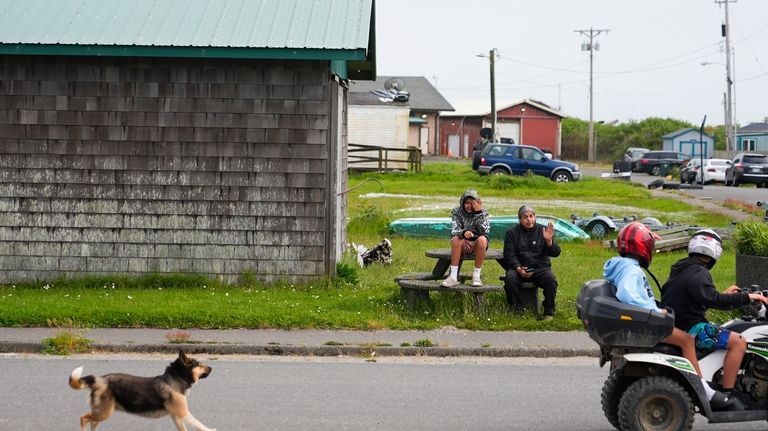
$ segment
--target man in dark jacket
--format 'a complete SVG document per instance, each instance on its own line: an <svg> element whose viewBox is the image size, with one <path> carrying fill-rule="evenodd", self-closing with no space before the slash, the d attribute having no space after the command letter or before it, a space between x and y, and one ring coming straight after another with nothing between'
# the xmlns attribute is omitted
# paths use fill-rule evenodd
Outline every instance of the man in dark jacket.
<svg viewBox="0 0 768 431"><path fill-rule="evenodd" d="M717 292L709 271L720 257L722 250L722 241L718 234L708 228L697 232L691 238L688 245L688 257L680 260L672 266L669 279L661 288L662 299L661 306L673 309L675 313L675 326L694 336L697 349L706 351L719 350L726 350L723 367L722 392L729 396L734 387L741 362L746 349L746 340L739 334L717 326L709 322L706 317L707 308L722 309L733 309L747 304L752 300L768 303L768 299L761 294L744 292L737 285L732 285L721 293Z"/></svg>
<svg viewBox="0 0 768 431"><path fill-rule="evenodd" d="M489 128L482 128L480 134L482 139L476 143L473 147L472 160L472 169L477 171L480 161L482 152L485 148L491 141L492 130Z"/></svg>
<svg viewBox="0 0 768 431"><path fill-rule="evenodd" d="M537 225L535 211L530 207L524 204L518 211L519 224L507 230L505 235L503 255L504 259L503 267L506 271L504 287L508 303L516 313L522 311L521 300L519 293L520 285L524 282L531 282L542 288L544 296L543 305L544 320L551 320L555 312L555 300L557 289L557 281L552 271L550 258L560 256L561 250L554 238L554 227L551 222L545 227Z"/></svg>

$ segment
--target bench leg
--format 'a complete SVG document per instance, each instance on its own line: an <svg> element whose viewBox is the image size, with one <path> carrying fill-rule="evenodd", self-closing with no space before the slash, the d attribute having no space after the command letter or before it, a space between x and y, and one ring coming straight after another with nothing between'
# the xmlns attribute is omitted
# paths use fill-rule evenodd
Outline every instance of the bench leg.
<svg viewBox="0 0 768 431"><path fill-rule="evenodd" d="M484 293L480 292L473 292L474 302L476 312L480 315L484 315L486 307L486 300L484 296Z"/></svg>
<svg viewBox="0 0 768 431"><path fill-rule="evenodd" d="M538 287L533 287L531 288L520 288L518 291L521 300L521 304L522 308L533 311L537 314L539 312L538 295Z"/></svg>
<svg viewBox="0 0 768 431"><path fill-rule="evenodd" d="M401 288L401 296L405 299L406 303L409 308L414 309L418 308L419 306L429 304L429 292L424 290L420 290L402 287Z"/></svg>

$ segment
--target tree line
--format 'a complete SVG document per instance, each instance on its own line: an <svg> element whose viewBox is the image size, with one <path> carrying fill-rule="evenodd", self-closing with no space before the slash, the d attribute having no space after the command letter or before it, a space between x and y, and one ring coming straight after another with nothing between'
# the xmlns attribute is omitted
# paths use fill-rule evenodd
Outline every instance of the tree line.
<svg viewBox="0 0 768 431"><path fill-rule="evenodd" d="M662 136L686 128L693 128L697 129L701 126L680 120L657 118L652 117L639 121L631 120L625 123L610 124L600 123L594 123L594 129L596 148L596 158L600 161L607 161L620 160L628 147L642 147L657 150L662 149ZM576 118L564 118L561 123L562 131L562 149L561 158L571 160L588 160L588 138L589 122ZM704 132L715 139L715 149L725 150L725 133L724 126L705 126Z"/></svg>

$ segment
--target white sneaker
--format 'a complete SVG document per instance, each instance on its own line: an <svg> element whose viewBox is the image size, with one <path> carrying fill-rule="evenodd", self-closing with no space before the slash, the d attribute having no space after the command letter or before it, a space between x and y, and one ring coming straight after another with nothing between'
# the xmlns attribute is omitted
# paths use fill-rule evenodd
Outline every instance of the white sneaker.
<svg viewBox="0 0 768 431"><path fill-rule="evenodd" d="M460 284L459 281L449 276L448 278L441 282L441 286L443 287L447 287L447 288L456 286Z"/></svg>
<svg viewBox="0 0 768 431"><path fill-rule="evenodd" d="M483 284L479 275L473 275L471 285L474 287L482 287L483 285Z"/></svg>

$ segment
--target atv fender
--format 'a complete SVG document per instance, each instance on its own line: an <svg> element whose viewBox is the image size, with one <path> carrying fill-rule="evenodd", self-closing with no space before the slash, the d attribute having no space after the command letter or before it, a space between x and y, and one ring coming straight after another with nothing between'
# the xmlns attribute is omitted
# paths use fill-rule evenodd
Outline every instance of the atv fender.
<svg viewBox="0 0 768 431"><path fill-rule="evenodd" d="M699 377L691 363L685 358L678 356L655 353L631 353L623 355L613 372L618 372L631 368L640 364L657 368L664 367L664 371L668 373L675 373L681 377L687 385L690 395L694 402L702 409L701 413L705 416L709 417L712 412L709 405L708 398L704 389L702 381Z"/></svg>

